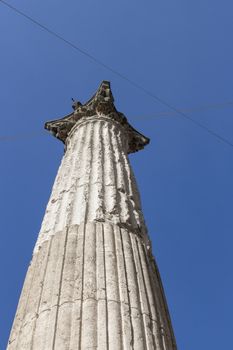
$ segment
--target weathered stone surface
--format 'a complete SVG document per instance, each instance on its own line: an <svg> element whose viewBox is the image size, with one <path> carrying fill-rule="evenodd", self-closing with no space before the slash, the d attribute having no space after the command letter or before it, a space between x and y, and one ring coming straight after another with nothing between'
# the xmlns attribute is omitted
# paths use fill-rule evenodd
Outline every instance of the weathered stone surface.
<svg viewBox="0 0 233 350"><path fill-rule="evenodd" d="M89 111L101 110L101 115L97 114L85 116L85 112L74 124L66 136L66 150L55 182L25 281L14 322L7 350L86 350L91 349L108 350L177 350L158 270L151 253L151 249L141 209L140 200L135 180L128 159L130 133L125 124L112 117L113 99L110 91L106 92L108 84L104 83L104 90L100 90L89 102ZM103 97L111 106L100 107L98 93L103 93ZM78 113L84 107L77 103L73 106Z"/></svg>
<svg viewBox="0 0 233 350"><path fill-rule="evenodd" d="M127 135L127 141L128 145L127 150L128 153L132 153L144 148L144 146L149 143L149 139L134 129L128 122L126 117L121 113L117 111L114 105L114 99L110 87L110 83L106 81L103 81L100 86L96 93L88 102L83 105L79 101L74 102L73 106L74 112L68 115L63 118L58 120L50 121L45 124L45 128L50 131L53 135L63 142L65 143L74 125L78 122L84 117L86 121L90 117L97 116L109 116L111 119L116 121L123 126L124 130Z"/></svg>
<svg viewBox="0 0 233 350"><path fill-rule="evenodd" d="M70 226L50 237L50 241L44 241L39 250L33 255L33 262L29 269L16 318L14 324L8 349L40 350L53 349L65 350L78 349L162 349L176 349L159 281L152 267L145 244L141 238L125 229L121 229L118 225L107 223L91 223ZM28 279L30 283L26 286Z"/></svg>
<svg viewBox="0 0 233 350"><path fill-rule="evenodd" d="M94 116L87 120L84 118L77 123L72 130L67 141L67 146L65 154L58 172L42 225L37 244L35 249L38 249L42 242L47 239L56 232L60 231L66 226L95 221L104 222L111 222L135 231L139 234L146 236L146 231L142 213L139 195L134 177L130 167L127 152L127 139L123 127L117 122L108 117L100 117Z"/></svg>

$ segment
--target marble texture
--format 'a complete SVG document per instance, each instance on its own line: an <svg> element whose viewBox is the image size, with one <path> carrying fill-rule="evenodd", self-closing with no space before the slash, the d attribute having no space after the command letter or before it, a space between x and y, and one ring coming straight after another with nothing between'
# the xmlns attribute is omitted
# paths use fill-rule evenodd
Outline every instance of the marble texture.
<svg viewBox="0 0 233 350"><path fill-rule="evenodd" d="M87 117L81 117L67 133L66 140L66 151L62 160L52 191L30 265L26 277L12 329L7 350L177 350L176 345L162 285L157 267L151 251L151 247L141 208L140 199L135 179L127 155L135 148L143 146L134 129L132 137L138 139L129 145L129 133L118 119L113 119L110 114L98 113ZM63 135L60 127L59 136Z"/></svg>
<svg viewBox="0 0 233 350"><path fill-rule="evenodd" d="M53 349L66 350L76 349L147 350L151 349L168 350L176 349L169 319L167 315L166 305L156 266L148 254L147 248L139 236L115 224L95 222L87 222L80 225L73 225L58 232L42 243L40 250L35 254L29 268L19 304L8 348L10 350L22 349L45 350Z"/></svg>
<svg viewBox="0 0 233 350"><path fill-rule="evenodd" d="M127 139L122 126L117 122L107 117L101 116L93 116L91 118L80 120L73 129L67 142L66 151L57 175L50 199L48 204L35 250L46 240L52 235L61 230L66 226L77 224L88 221L110 222L127 227L133 230L137 230L146 235L146 231L143 217L141 209L140 200L134 176L129 163L127 151Z"/></svg>

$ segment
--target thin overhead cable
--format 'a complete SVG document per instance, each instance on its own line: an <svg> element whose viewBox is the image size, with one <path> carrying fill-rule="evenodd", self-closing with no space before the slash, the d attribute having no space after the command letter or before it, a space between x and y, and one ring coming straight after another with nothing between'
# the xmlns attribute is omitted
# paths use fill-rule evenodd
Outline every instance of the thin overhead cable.
<svg viewBox="0 0 233 350"><path fill-rule="evenodd" d="M9 141L21 139L30 139L35 137L44 135L43 131L34 131L27 133L21 133L10 135L0 135L0 141ZM180 111L187 112L197 112L205 110L216 109L220 109L224 108L228 106L233 106L233 102L228 102L215 104L211 104L202 106L199 106L187 109L183 109ZM174 114L176 115L178 114L172 111L167 111L165 112L161 112L156 115L146 116L147 117L143 116L133 117L138 119L143 118L143 120L148 119L163 118L167 116L169 117Z"/></svg>
<svg viewBox="0 0 233 350"><path fill-rule="evenodd" d="M171 110L197 126L201 128L219 140L232 147L233 147L233 143L228 140L201 123L197 121L183 112L174 107L170 104L164 100L142 86L136 82L130 79L126 76L117 71L87 52L55 32L23 12L7 2L3 0L0 0L0 2L21 16L25 18L42 29L71 47L87 57L97 64L103 67L127 82L138 89L142 91L149 96L158 102L166 106Z"/></svg>

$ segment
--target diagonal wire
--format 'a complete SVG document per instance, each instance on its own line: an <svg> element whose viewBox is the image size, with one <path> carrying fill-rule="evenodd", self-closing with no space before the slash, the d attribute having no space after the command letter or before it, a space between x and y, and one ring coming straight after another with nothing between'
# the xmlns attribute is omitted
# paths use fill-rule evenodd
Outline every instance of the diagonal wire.
<svg viewBox="0 0 233 350"><path fill-rule="evenodd" d="M122 79L126 81L133 86L142 91L149 96L158 102L166 106L171 110L181 116L195 125L201 128L219 140L232 147L233 147L233 143L219 134L209 128L178 109L172 105L142 86L136 82L130 79L126 76L117 71L98 59L94 56L90 54L62 36L50 29L33 18L15 7L4 0L0 0L0 2L21 16L25 18L42 29L71 47L87 57L97 64L103 67L118 76Z"/></svg>
<svg viewBox="0 0 233 350"><path fill-rule="evenodd" d="M21 139L26 139L33 138L37 136L42 135L42 131L31 131L33 132L24 133L20 133L9 135L0 135L0 141L9 141ZM224 108L228 106L233 106L233 102L229 101L224 103L213 104L198 106L192 108L180 110L180 111L187 112L197 112L205 110L216 109L220 109ZM175 114L176 115L178 114L172 111L164 111L166 112L161 112L156 115L152 115L144 117L140 116L136 117L135 116L133 117L138 119L143 118L143 120L148 119L152 119L168 117Z"/></svg>

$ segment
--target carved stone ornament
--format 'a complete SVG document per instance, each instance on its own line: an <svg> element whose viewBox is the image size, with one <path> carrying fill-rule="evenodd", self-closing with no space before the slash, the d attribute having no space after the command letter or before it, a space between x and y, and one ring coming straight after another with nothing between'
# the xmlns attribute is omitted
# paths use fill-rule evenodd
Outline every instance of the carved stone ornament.
<svg viewBox="0 0 233 350"><path fill-rule="evenodd" d="M125 132L126 132L128 141L128 153L133 153L138 151L144 148L148 144L150 140L146 137L133 128L128 122L126 118L122 112L118 112L114 104L114 99L111 90L109 81L103 81L94 96L88 101L84 104L78 101L74 101L72 107L74 111L61 119L50 121L45 123L45 128L65 144L69 136L71 131L77 122L84 118L90 118L95 116L104 117L114 120L122 125Z"/></svg>

